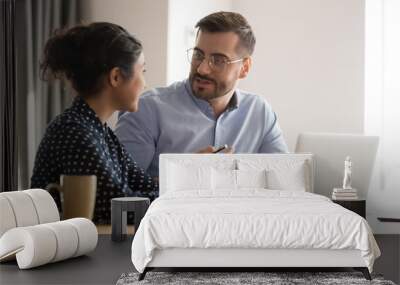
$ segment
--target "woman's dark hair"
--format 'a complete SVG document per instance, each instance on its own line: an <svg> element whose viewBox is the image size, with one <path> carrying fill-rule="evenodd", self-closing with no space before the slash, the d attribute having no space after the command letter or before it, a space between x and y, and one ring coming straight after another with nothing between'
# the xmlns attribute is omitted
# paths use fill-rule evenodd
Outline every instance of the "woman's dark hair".
<svg viewBox="0 0 400 285"><path fill-rule="evenodd" d="M124 77L129 79L133 74L132 65L136 62L142 51L142 45L140 41L130 34L123 28L115 24L104 22L98 22L87 25L79 25L69 29L62 29L55 31L54 35L48 40L45 46L44 53L40 67L42 79L48 79L49 77L58 78L67 78L71 83L73 88L82 96L89 96L96 93L101 90L104 76L114 67L119 67Z"/></svg>
<svg viewBox="0 0 400 285"><path fill-rule="evenodd" d="M213 13L203 18L197 23L195 27L202 31L211 33L222 32L233 32L239 36L240 42L240 46L246 50L249 55L253 55L252 54L254 50L256 41L255 36L249 23L241 14L232 12L226 12L222 11Z"/></svg>

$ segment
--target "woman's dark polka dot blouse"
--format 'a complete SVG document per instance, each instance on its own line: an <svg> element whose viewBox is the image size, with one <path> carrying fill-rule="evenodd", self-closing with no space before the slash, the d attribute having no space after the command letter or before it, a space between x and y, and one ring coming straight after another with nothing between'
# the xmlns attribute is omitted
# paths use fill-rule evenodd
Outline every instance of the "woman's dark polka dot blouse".
<svg viewBox="0 0 400 285"><path fill-rule="evenodd" d="M95 210L93 221L99 223L110 223L110 199L115 197L130 196L148 197L152 200L158 196L158 186L133 160L120 143L110 128L102 124L96 114L81 97L77 95L72 106L50 123L40 144L36 157L31 184L32 188L44 188L51 183L59 183L60 175L97 175L97 189ZM53 195L59 206L59 198Z"/></svg>

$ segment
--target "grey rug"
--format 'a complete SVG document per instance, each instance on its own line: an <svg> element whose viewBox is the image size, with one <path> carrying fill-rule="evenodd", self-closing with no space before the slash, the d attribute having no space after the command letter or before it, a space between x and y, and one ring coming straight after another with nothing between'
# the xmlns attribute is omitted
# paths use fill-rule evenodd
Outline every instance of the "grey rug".
<svg viewBox="0 0 400 285"><path fill-rule="evenodd" d="M344 285L349 284L357 284L396 285L392 281L384 280L382 276L378 275L372 275L373 281L366 280L361 272L148 272L144 280L138 281L139 273L134 273L122 274L116 284L117 285L155 284L159 285L168 284L174 285L199 284L211 284L215 285L219 284L226 285L238 284L242 285L251 284L283 285L312 284Z"/></svg>

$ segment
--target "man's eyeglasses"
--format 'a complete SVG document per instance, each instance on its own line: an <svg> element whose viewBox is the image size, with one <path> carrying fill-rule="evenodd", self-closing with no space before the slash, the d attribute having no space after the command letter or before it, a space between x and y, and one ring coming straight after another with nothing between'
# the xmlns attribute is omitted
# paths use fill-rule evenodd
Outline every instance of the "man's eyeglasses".
<svg viewBox="0 0 400 285"><path fill-rule="evenodd" d="M211 70L219 72L221 72L230 64L243 61L245 59L243 58L232 60L227 57L223 55L214 54L209 56L207 62ZM203 52L200 51L194 48L192 48L187 50L187 57L190 64L194 67L198 67L206 58Z"/></svg>

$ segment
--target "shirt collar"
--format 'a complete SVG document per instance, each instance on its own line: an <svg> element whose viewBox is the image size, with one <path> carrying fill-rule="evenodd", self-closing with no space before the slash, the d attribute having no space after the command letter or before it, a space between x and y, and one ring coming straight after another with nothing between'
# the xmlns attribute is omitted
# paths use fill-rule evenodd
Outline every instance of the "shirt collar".
<svg viewBox="0 0 400 285"><path fill-rule="evenodd" d="M107 123L103 124L95 112L87 103L82 97L78 95L74 99L71 110L76 113L80 120L84 122L84 123L94 127L97 130L102 133L106 131L107 125Z"/></svg>
<svg viewBox="0 0 400 285"><path fill-rule="evenodd" d="M200 109L204 112L209 112L213 113L213 111L209 103L205 100L196 97L193 93L190 84L189 79L186 79L185 86L185 88L187 92ZM239 90L237 89L236 89L231 99L225 112L230 112L239 107L240 99L241 95Z"/></svg>
<svg viewBox="0 0 400 285"><path fill-rule="evenodd" d="M241 95L239 90L237 89L236 89L228 105L228 110L231 111L238 108L239 107L240 99Z"/></svg>

